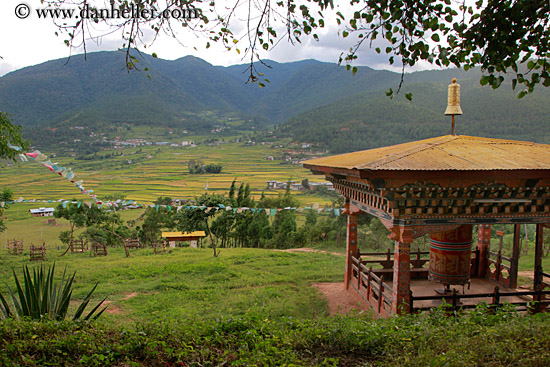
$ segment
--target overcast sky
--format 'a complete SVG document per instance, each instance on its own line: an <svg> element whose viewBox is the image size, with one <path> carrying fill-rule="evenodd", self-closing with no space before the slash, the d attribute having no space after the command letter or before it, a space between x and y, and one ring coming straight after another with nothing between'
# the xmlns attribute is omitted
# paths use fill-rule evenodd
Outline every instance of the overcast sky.
<svg viewBox="0 0 550 367"><path fill-rule="evenodd" d="M39 64L49 60L68 57L71 53L75 54L84 52L82 48L70 49L64 43L64 35L56 36L55 32L59 30L50 19L39 19L36 13L36 9L46 8L37 0L0 0L0 9L0 76L12 71L26 66ZM157 53L160 58L173 60L188 55L193 55L201 58L212 64L225 66L249 62L249 58L245 59L235 51L226 51L222 45L213 43L209 49L205 48L207 40L185 28L178 27L177 40L167 35L162 34L152 43L153 33L146 31L143 37L146 43L147 49L141 43L138 48L147 53ZM351 38L343 39L338 33L338 27L332 15L326 12L327 26L317 32L320 38L320 42L314 41L311 37L303 38L302 43L294 46L284 40L271 50L262 53L263 58L284 62L308 59L313 59L337 63L340 53L347 51L354 42ZM358 60L354 65L365 65L378 69L400 70L399 67L390 68L385 55L379 55L365 45L360 51ZM85 43L88 52L117 50L123 43L119 31ZM242 34L246 27L245 16L236 16L232 24L233 29ZM225 11L224 3L233 4L236 0L216 1L217 10L220 14ZM25 15L25 7L21 8L20 4L26 4L30 10L30 15L25 19L19 19L16 13L18 10L20 16ZM105 1L95 1L98 8L109 7ZM103 27L93 31L95 35L104 34L107 28ZM345 8L337 8L345 14L349 13L349 9ZM244 49L244 39L237 46ZM204 4L204 12L209 8ZM419 68L428 68L420 64ZM348 4L348 1L342 1L343 4ZM282 34L283 28L277 33Z"/></svg>

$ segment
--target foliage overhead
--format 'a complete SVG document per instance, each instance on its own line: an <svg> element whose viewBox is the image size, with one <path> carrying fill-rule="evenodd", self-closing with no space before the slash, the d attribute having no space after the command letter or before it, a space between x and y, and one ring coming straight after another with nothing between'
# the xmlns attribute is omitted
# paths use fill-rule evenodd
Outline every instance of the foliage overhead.
<svg viewBox="0 0 550 367"><path fill-rule="evenodd" d="M16 155L27 150L29 146L29 142L22 138L21 133L21 126L15 126L11 123L7 113L3 112L0 112L0 159L7 159L15 161Z"/></svg>
<svg viewBox="0 0 550 367"><path fill-rule="evenodd" d="M283 37L292 43L299 43L307 36L319 41L318 30L334 18L339 25L342 37L356 36L355 45L341 54L340 62L345 62L354 73L357 69L350 64L357 59L357 52L365 43L380 53L388 53L388 62L392 64L398 60L404 68L423 61L440 66L453 65L467 69L480 65L486 74L480 81L498 89L508 72L512 73L512 86L523 85L518 97L531 93L536 85L550 86L550 35L549 26L550 3L546 0L485 0L452 2L451 0L352 0L347 7L337 7L342 11L336 11L334 0L314 0L305 3L297 0L280 1L272 0L248 1L233 0L221 5L201 0L168 0L163 2L135 0L111 0L112 6L121 11L137 8L155 14L174 11L187 12L190 16L178 19L164 17L134 18L113 20L96 16L90 19L79 18L72 24L60 24L59 28L67 33L66 45L85 45L86 39L99 36L90 30L91 23L101 22L122 30L123 46L126 50L126 64L128 69L136 69L138 60L132 53L132 47L147 45L142 37L144 28L150 28L157 36L162 33L178 39L177 29L182 28L206 36L206 48L210 48L210 42L217 42L249 59L249 80L258 81L260 86L265 86L269 79L258 80L263 75L255 70L255 62L263 60L261 52L271 50ZM51 0L46 3L58 8L69 3L84 6L88 0ZM244 34L235 32L242 26L243 18L246 23ZM90 4L90 10L97 9ZM390 88L389 95L395 93Z"/></svg>

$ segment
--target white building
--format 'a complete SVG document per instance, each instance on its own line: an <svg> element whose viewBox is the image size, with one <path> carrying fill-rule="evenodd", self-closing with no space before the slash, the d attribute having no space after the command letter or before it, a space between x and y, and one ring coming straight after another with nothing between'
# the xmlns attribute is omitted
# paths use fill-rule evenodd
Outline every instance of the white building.
<svg viewBox="0 0 550 367"><path fill-rule="evenodd" d="M32 209L28 210L30 211L32 217L38 217L53 216L54 210L54 208L48 208L42 207L44 208Z"/></svg>

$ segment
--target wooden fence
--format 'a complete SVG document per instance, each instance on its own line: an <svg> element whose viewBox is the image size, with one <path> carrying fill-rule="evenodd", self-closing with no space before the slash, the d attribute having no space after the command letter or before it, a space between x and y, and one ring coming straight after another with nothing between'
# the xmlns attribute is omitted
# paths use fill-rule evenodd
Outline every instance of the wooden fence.
<svg viewBox="0 0 550 367"><path fill-rule="evenodd" d="M500 249L498 252L488 251L487 266L487 277L500 283L505 286L510 288L513 287L513 275L512 259L503 255Z"/></svg>
<svg viewBox="0 0 550 367"><path fill-rule="evenodd" d="M107 256L107 248L106 244L100 243L93 243L92 246L93 253L94 257L99 256Z"/></svg>
<svg viewBox="0 0 550 367"><path fill-rule="evenodd" d="M17 255L22 254L23 250L23 240L17 240L13 239L15 240L8 240L7 245L7 250L9 254Z"/></svg>
<svg viewBox="0 0 550 367"><path fill-rule="evenodd" d="M46 249L46 247L44 243L43 244L39 246L35 246L34 244L31 244L30 249L30 261L45 261Z"/></svg>
<svg viewBox="0 0 550 367"><path fill-rule="evenodd" d="M360 296L380 314L389 316L391 315L392 295L392 287L388 284L384 284L384 275L378 277L371 268L367 268L360 260L352 256L352 276L354 279L350 282Z"/></svg>
<svg viewBox="0 0 550 367"><path fill-rule="evenodd" d="M541 290L527 291L500 292L499 288L497 285L492 293L474 294L459 294L455 289L451 294L442 296L441 295L433 296L414 296L411 290L409 310L411 314L426 310L430 310L434 306L419 307L415 307L415 302L424 301L440 301L445 304L449 311L456 311L464 309L471 309L477 307L479 304L462 304L461 300L487 298L492 300L486 303L494 307L501 307L505 303L515 306L517 311L526 311L534 313L544 311L550 303L546 296L550 296L550 290L546 291ZM505 298L512 298L522 298L525 300L519 301L505 301Z"/></svg>

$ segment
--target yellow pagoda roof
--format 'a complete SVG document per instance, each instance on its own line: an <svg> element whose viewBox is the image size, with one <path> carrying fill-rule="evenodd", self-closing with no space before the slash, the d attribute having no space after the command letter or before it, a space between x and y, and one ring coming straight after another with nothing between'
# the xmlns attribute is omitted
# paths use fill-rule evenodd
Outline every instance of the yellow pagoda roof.
<svg viewBox="0 0 550 367"><path fill-rule="evenodd" d="M410 170L544 170L550 169L550 145L529 142L468 136L447 135L438 137L385 147L308 160L303 162L304 167L314 170L318 167L324 167L351 170L370 170L374 171L397 170L405 171Z"/></svg>
<svg viewBox="0 0 550 367"><path fill-rule="evenodd" d="M206 236L205 231L195 231L191 232L163 232L161 233L161 237L165 238L176 237L184 237L182 238L189 237L202 237Z"/></svg>

